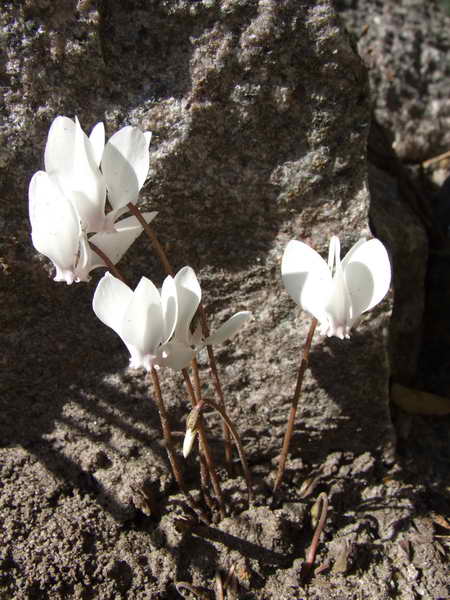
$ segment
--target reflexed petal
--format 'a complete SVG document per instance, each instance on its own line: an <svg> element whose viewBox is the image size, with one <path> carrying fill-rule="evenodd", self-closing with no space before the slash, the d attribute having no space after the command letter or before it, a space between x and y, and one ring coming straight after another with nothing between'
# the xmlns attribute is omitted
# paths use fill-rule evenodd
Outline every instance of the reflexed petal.
<svg viewBox="0 0 450 600"><path fill-rule="evenodd" d="M112 232L116 231L116 222L124 213L128 212L128 208L126 207L121 207L117 209L110 210L105 216L105 223L104 232Z"/></svg>
<svg viewBox="0 0 450 600"><path fill-rule="evenodd" d="M208 337L206 341L206 345L211 345L223 343L225 340L230 339L235 335L252 316L251 312L247 311L240 311L227 320L224 324L222 324L216 332Z"/></svg>
<svg viewBox="0 0 450 600"><path fill-rule="evenodd" d="M178 315L175 336L178 341L189 346L191 342L190 325L200 303L201 299L201 289L194 270L191 267L187 266L181 269L174 277L177 290L178 302Z"/></svg>
<svg viewBox="0 0 450 600"><path fill-rule="evenodd" d="M137 220L135 216L131 216L116 223L116 232L99 232L88 239L106 254L114 265L118 262L137 238L142 232L142 227ZM103 261L95 254L96 258L92 263L90 270L100 266L104 266ZM148 224L156 215L155 211L150 213L143 213L143 216Z"/></svg>
<svg viewBox="0 0 450 600"><path fill-rule="evenodd" d="M318 253L303 242L291 240L287 245L283 255L281 270L283 282L289 294L296 303L300 305L302 309L308 312L322 322L326 321L325 305L332 291L332 277L328 265Z"/></svg>
<svg viewBox="0 0 450 600"><path fill-rule="evenodd" d="M160 366L168 366L175 370L180 370L187 367L195 354L194 350L191 347L176 341L172 341L163 345L162 345L158 351L157 358L157 364Z"/></svg>
<svg viewBox="0 0 450 600"><path fill-rule="evenodd" d="M353 254L359 247L367 242L366 238L362 238L356 242L349 250L345 256L341 261L342 267L345 270L346 265L351 258Z"/></svg>
<svg viewBox="0 0 450 600"><path fill-rule="evenodd" d="M125 312L133 296L132 290L124 283L107 272L98 283L93 299L93 310L97 317L106 325L114 330L123 339L121 332Z"/></svg>
<svg viewBox="0 0 450 600"><path fill-rule="evenodd" d="M105 130L103 122L99 122L93 128L89 137L92 146L93 156L97 168L100 164L105 144Z"/></svg>
<svg viewBox="0 0 450 600"><path fill-rule="evenodd" d="M178 311L178 303L176 286L173 278L169 275L164 280L161 291L161 298L164 322L164 334L162 338L162 343L168 342L174 332L177 321Z"/></svg>
<svg viewBox="0 0 450 600"><path fill-rule="evenodd" d="M121 129L111 137L105 147L101 163L101 168L107 183L109 201L114 209L127 205L129 202L136 203L139 192L147 176L149 168L149 142L145 135L137 128L128 126Z"/></svg>
<svg viewBox="0 0 450 600"><path fill-rule="evenodd" d="M340 254L340 239L336 236L332 236L329 243L328 262L328 267L332 275L334 274L334 270L335 264L341 263Z"/></svg>
<svg viewBox="0 0 450 600"><path fill-rule="evenodd" d="M87 273L89 273L93 270L100 267L107 267L107 266L97 253L95 252L88 246L88 259L87 263L88 265L87 269ZM90 280L90 276L87 280L88 281ZM78 270L77 268L77 272L78 274Z"/></svg>
<svg viewBox="0 0 450 600"><path fill-rule="evenodd" d="M50 174L57 172L72 172L74 155L75 135L75 125L74 121L67 117L63 116L57 116L51 124L49 131L44 156L45 171Z"/></svg>
<svg viewBox="0 0 450 600"><path fill-rule="evenodd" d="M104 210L105 204L104 199L100 205L92 201L92 197L90 197L84 193L79 191L74 190L68 195L74 207L79 215L84 230L88 233L105 230L107 228Z"/></svg>
<svg viewBox="0 0 450 600"><path fill-rule="evenodd" d="M74 280L73 272L77 257L79 246L80 225L78 217L70 202L62 194L45 171L39 171L32 177L29 188L29 213L32 230L32 241L35 248L50 259L54 264L57 270L55 280L70 283Z"/></svg>
<svg viewBox="0 0 450 600"><path fill-rule="evenodd" d="M354 319L380 302L384 297L389 289L391 278L391 267L387 252L383 244L378 239L372 239L366 242L360 243L352 248L343 261L343 266L347 285L351 299Z"/></svg>
<svg viewBox="0 0 450 600"><path fill-rule="evenodd" d="M164 331L164 326L160 294L155 286L149 279L142 277L133 294L132 300L127 307L123 320L121 332L124 339L143 354L149 354L153 355L161 341Z"/></svg>
<svg viewBox="0 0 450 600"><path fill-rule="evenodd" d="M79 215L84 227L87 232L103 230L105 217L104 213L106 194L106 187L102 176L95 162L94 151L91 144L76 118L74 123L70 118L60 116L55 119L50 128L45 151L45 165L47 173L54 178L65 195L73 204Z"/></svg>
<svg viewBox="0 0 450 600"><path fill-rule="evenodd" d="M150 146L151 141L152 137L152 132L146 131L148 132L144 132L144 136L146 140L148 146Z"/></svg>
<svg viewBox="0 0 450 600"><path fill-rule="evenodd" d="M75 154L72 175L72 195L70 199L74 204L86 229L87 232L100 231L104 229L105 215L106 185L97 165L94 150L89 140L76 119Z"/></svg>

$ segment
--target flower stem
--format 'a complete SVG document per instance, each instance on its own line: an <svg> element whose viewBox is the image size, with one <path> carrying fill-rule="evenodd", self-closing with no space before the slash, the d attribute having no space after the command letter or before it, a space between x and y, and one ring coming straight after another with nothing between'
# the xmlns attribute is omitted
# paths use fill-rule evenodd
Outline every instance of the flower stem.
<svg viewBox="0 0 450 600"><path fill-rule="evenodd" d="M289 450L290 442L292 437L297 409L303 382L304 375L309 363L309 354L314 334L317 324L317 319L313 318L304 347L298 373L295 391L292 400L285 434L282 447L279 458L276 480L273 489L274 494L277 492L284 475L286 462Z"/></svg>
<svg viewBox="0 0 450 600"><path fill-rule="evenodd" d="M208 489L209 480L210 480L208 468L204 454L200 446L199 451L201 484L205 501L213 513L214 507ZM194 382L194 386L195 396L191 394L191 399L194 406L199 404L201 400L201 388L198 365L197 361L193 358L192 363ZM186 382L189 380L189 384L191 380L185 378ZM188 388L191 393L190 388L188 384ZM200 440L199 445L201 446Z"/></svg>
<svg viewBox="0 0 450 600"><path fill-rule="evenodd" d="M115 277L119 279L125 284L125 280L121 273L104 252L89 240L89 244L92 250L102 259L105 264L111 271L115 276Z"/></svg>
<svg viewBox="0 0 450 600"><path fill-rule="evenodd" d="M162 264L167 274L173 276L174 272L173 268L152 227L146 222L139 209L135 204L129 203L127 206L130 211L137 219L142 226ZM207 346L208 356L215 389L221 405L225 411L225 405L224 396L220 380L212 346ZM228 429L224 426L225 446L225 450L227 466L231 469L232 459L232 449ZM199 311L203 335L206 339L209 335L209 330L207 322L206 313L201 302L199 306Z"/></svg>
<svg viewBox="0 0 450 600"><path fill-rule="evenodd" d="M242 466L245 479L247 484L248 500L249 504L252 504L253 496L252 489L253 485L252 480L241 441L238 433L234 425L222 407L213 401L208 399L203 399L201 404L205 404L211 407L218 412L235 442L238 451Z"/></svg>
<svg viewBox="0 0 450 600"><path fill-rule="evenodd" d="M153 367L151 374L155 391L155 396L164 438L166 443L166 448L174 476L180 488L186 497L189 504L192 508L200 513L200 518L206 523L210 523L202 508L197 504L189 492L184 482L174 450L170 426L167 413L162 398L161 389L158 376L156 371ZM126 279L116 267L105 253L92 243L90 243L92 250L98 254L115 275L119 279L126 284ZM143 222L147 225L144 219L141 217Z"/></svg>
<svg viewBox="0 0 450 600"><path fill-rule="evenodd" d="M308 579L315 560L315 556L316 556L321 534L325 526L328 509L328 498L326 493L323 492L319 494L317 502L320 502L321 506L321 510L320 517L313 536L312 542L307 555L305 563L302 565L301 574L301 579L304 581Z"/></svg>
<svg viewBox="0 0 450 600"><path fill-rule="evenodd" d="M194 511L198 512L202 521L209 523L208 519L202 508L196 502L188 490L183 478L177 458L175 453L168 416L162 397L158 374L156 370L152 367L150 372L155 393L154 395L159 415L167 452L173 473L179 487L185 496L189 505Z"/></svg>
<svg viewBox="0 0 450 600"><path fill-rule="evenodd" d="M215 388L219 401L220 405L225 412L226 409L224 396L219 376L213 348L210 344L206 346L209 360L211 372ZM226 426L225 421L222 422L223 428L223 434L225 446L225 461L230 474L232 471L232 448L230 436L230 432ZM199 307L199 312L203 336L206 338L209 336L209 329L207 321L206 312L202 304Z"/></svg>
<svg viewBox="0 0 450 600"><path fill-rule="evenodd" d="M152 245L160 260L167 274L171 275L175 274L172 267L163 248L158 239L153 229L145 220L141 213L139 208L131 202L127 204L127 207L130 211L136 218L143 228L145 232L150 240Z"/></svg>
<svg viewBox="0 0 450 600"><path fill-rule="evenodd" d="M206 436L203 419L200 417L198 424L198 432L201 451L204 455L212 485L219 504L219 510L221 519L225 518L225 504L219 480L216 471L213 458L209 446ZM182 372L191 397L193 406L198 406L197 398L188 373L186 369L183 369Z"/></svg>

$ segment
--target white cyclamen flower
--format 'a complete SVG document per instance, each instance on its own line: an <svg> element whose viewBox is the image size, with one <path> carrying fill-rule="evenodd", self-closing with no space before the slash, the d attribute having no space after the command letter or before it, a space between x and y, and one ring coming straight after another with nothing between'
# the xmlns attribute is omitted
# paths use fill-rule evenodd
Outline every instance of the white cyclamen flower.
<svg viewBox="0 0 450 600"><path fill-rule="evenodd" d="M142 277L134 292L124 283L107 272L98 284L93 300L93 309L97 317L105 324L114 330L121 338L130 352L130 367L135 368L143 367L149 371L154 367L158 367L164 350L164 346L172 336L177 323L178 311L178 304L175 284L172 276L167 276L160 292L149 279ZM187 357L188 364L191 357Z"/></svg>
<svg viewBox="0 0 450 600"><path fill-rule="evenodd" d="M288 292L294 301L317 319L321 327L321 334L348 339L351 328L358 323L362 314L372 308L381 301L389 289L391 278L391 267L387 252L382 243L377 239L357 241L341 262L340 255L340 243L338 238L333 236L330 241L328 263L314 250L303 242L292 240L288 243L283 256L281 269L283 282Z"/></svg>
<svg viewBox="0 0 450 600"><path fill-rule="evenodd" d="M143 367L148 370L165 366L178 370L187 367L195 354L198 335L190 333L190 326L199 304L201 293L195 273L190 267L183 267L175 277L166 276L160 293L149 279L142 277L136 289L132 291L128 286L107 272L99 282L93 300L93 309L98 318L117 333L126 345L131 355L130 364L132 368ZM233 336L249 317L251 313L243 312L235 315L219 328L215 334L202 343L219 343Z"/></svg>
<svg viewBox="0 0 450 600"><path fill-rule="evenodd" d="M201 288L194 270L188 266L184 266L174 277L179 305L179 316L172 340L166 345L165 354L169 360L172 353L181 353L182 349L191 348L193 352L197 346L220 344L233 337L251 317L251 313L247 311L241 311L233 315L212 334L205 339L202 335L200 322L195 328L191 325L201 301Z"/></svg>
<svg viewBox="0 0 450 600"><path fill-rule="evenodd" d="M81 225L79 216L71 202L62 194L60 189L51 177L44 171L38 171L32 178L29 188L29 213L32 230L32 241L36 250L48 257L56 268L55 281L65 281L69 284L76 282L89 280L89 272L95 268L105 265L98 255L90 248L86 234ZM134 216L123 219L116 225L116 229L113 233L99 232L88 239L106 254L114 265L118 262L142 231L142 227ZM156 216L156 212L142 214L148 223Z"/></svg>
<svg viewBox="0 0 450 600"><path fill-rule="evenodd" d="M58 116L50 127L44 156L46 172L60 189L62 194L70 201L78 214L85 232L114 231L116 219L125 212L127 203L137 203L139 192L147 176L149 167L149 145L152 133L144 133L137 128L129 126L123 128L113 135L105 145L105 134L103 122L95 125L89 137L83 131L76 117L74 122L69 117ZM108 190L108 198L113 210L105 214L106 191Z"/></svg>

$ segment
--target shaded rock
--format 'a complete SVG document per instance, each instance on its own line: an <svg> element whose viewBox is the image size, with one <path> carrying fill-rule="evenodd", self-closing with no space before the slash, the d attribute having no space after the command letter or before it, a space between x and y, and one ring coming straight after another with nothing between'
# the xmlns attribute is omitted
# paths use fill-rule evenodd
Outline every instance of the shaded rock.
<svg viewBox="0 0 450 600"><path fill-rule="evenodd" d="M368 0L337 0L336 4L349 28L356 38L359 53L368 67L377 121L394 135L394 147L401 159L410 162L418 162L447 150L450 145L449 121L450 117L450 67L447 59L450 48L449 15L444 8L443 2L423 2L419 0L385 0L379 3Z"/></svg>
<svg viewBox="0 0 450 600"><path fill-rule="evenodd" d="M368 170L371 198L370 217L374 232L383 242L389 250L393 267L393 285L394 291L393 308L389 331L389 351L392 380L410 384L416 381L419 357L422 342L426 289L426 278L429 248L429 237L432 231L431 212L423 193L403 166L390 145L390 139L381 126L373 121L368 142L368 157L370 162Z"/></svg>
<svg viewBox="0 0 450 600"><path fill-rule="evenodd" d="M416 384L423 336L429 251L429 244L442 245L442 234L434 214L432 197L417 172L405 167L401 161L420 161L446 148L446 129L436 125L445 121L450 106L447 100L446 49L450 41L442 26L448 18L437 4L412 1L372 3L361 0L354 2L339 0L337 5L343 19L353 35L359 52L368 68L371 93L374 105L374 119L368 144L369 169L368 174L371 197L371 222L375 233L389 248L394 268L393 286L395 291L389 338L390 361L393 380L408 384Z"/></svg>

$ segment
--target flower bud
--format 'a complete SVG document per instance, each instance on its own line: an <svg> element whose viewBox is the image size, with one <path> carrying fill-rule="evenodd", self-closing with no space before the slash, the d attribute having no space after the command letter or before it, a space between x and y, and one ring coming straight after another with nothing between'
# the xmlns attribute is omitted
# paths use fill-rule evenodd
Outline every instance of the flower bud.
<svg viewBox="0 0 450 600"><path fill-rule="evenodd" d="M198 429L198 421L200 416L201 408L200 406L197 406L192 409L187 418L186 425L186 432L183 444L183 455L186 459L192 449Z"/></svg>

